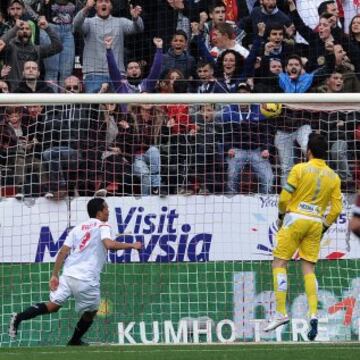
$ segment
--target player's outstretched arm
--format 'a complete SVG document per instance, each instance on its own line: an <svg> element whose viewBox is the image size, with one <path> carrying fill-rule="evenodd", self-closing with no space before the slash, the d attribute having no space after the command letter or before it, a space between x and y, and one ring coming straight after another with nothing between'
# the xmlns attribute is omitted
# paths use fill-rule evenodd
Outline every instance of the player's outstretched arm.
<svg viewBox="0 0 360 360"><path fill-rule="evenodd" d="M49 282L49 284L50 290L55 291L57 288L59 284L59 273L61 269L65 259L71 250L69 246L63 245L60 250L56 259L51 278Z"/></svg>
<svg viewBox="0 0 360 360"><path fill-rule="evenodd" d="M114 241L110 239L104 239L103 241L104 245L107 250L123 250L130 249L141 250L142 246L142 243L140 242L136 242L131 244L127 243L123 243Z"/></svg>

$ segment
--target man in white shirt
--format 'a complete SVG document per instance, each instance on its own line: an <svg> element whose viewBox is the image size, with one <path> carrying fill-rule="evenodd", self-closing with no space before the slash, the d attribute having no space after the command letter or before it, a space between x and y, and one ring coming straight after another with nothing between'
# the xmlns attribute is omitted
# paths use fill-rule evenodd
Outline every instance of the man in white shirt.
<svg viewBox="0 0 360 360"><path fill-rule="evenodd" d="M226 23L220 23L213 31L213 42L215 46L210 50L210 54L217 59L221 54L224 50L231 49L237 51L243 58L247 58L249 54L249 50L243 47L243 46L236 42L235 37L235 30L230 24Z"/></svg>
<svg viewBox="0 0 360 360"><path fill-rule="evenodd" d="M9 336L14 339L16 337L18 328L21 322L45 314L56 312L60 309L69 297L73 296L75 300L75 310L82 315L75 328L74 334L67 345L87 345L81 339L92 324L100 303L100 274L107 259L108 250L116 250L133 249L140 250L142 246L141 241L130 244L116 242L111 239L111 226L107 223L109 216L108 204L102 198L92 198L87 205L87 209L90 219L80 224L71 230L58 254L49 284L50 290L50 301L36 304L19 313L13 313L9 325ZM63 264L63 272L59 279L59 273Z"/></svg>

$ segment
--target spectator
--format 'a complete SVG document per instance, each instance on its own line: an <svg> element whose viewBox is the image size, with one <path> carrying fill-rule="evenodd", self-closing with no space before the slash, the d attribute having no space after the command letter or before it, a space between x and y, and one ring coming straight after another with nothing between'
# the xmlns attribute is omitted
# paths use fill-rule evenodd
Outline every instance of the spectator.
<svg viewBox="0 0 360 360"><path fill-rule="evenodd" d="M167 182L170 187L170 192L177 192L178 194L187 195L193 194L193 189L189 189L189 182L193 180L192 174L190 170L192 157L190 156L191 152L191 145L194 141L194 137L197 127L191 120L189 113L189 106L185 104L176 104L172 105L167 105L165 109L167 116L167 120L166 127L163 132L164 134L168 135L167 139L168 157L166 166ZM174 80L172 87L174 93L182 93L186 92L187 86L186 82L179 80Z"/></svg>
<svg viewBox="0 0 360 360"><path fill-rule="evenodd" d="M4 34L11 28L10 24L6 21L6 17L5 17L3 12L0 9L0 37Z"/></svg>
<svg viewBox="0 0 360 360"><path fill-rule="evenodd" d="M216 80L214 76L214 67L212 62L200 61L197 65L197 75L198 79L195 84L196 84L194 89L193 92L200 93L211 93L213 92Z"/></svg>
<svg viewBox="0 0 360 360"><path fill-rule="evenodd" d="M136 61L130 61L127 65L126 75L122 74L117 66L112 49L113 38L109 36L105 38L104 42L107 50L106 54L111 81L114 88L117 93L130 93L153 92L155 88L157 80L159 79L163 60L163 54L162 50L163 46L163 41L159 38L154 38L153 41L157 49L149 75L145 78L143 78L143 71L140 62Z"/></svg>
<svg viewBox="0 0 360 360"><path fill-rule="evenodd" d="M21 173L22 171L21 166L16 166L17 146L17 137L15 132L9 124L7 120L8 118L6 114L7 107L2 107L0 117L0 164L2 168L2 185L17 186L16 192L22 185L22 180Z"/></svg>
<svg viewBox="0 0 360 360"><path fill-rule="evenodd" d="M33 44L37 43L35 39L38 39L38 29L35 22L32 19L31 21L27 15L26 17L26 6L23 0L11 0L8 4L7 10L8 14L8 23L10 27L10 28L15 26L18 19L27 22L29 26L31 29L31 43ZM37 17L36 22L38 19Z"/></svg>
<svg viewBox="0 0 360 360"><path fill-rule="evenodd" d="M294 143L296 142L299 146L303 155L306 156L308 139L312 129L310 123L311 116L301 111L296 111L286 110L285 114L273 120L276 125L276 130L274 143L278 153L281 171L281 185L285 187L288 174L294 163L295 151L295 147ZM287 67L294 69L301 66L301 58L292 56L289 60ZM294 71L291 76L296 76L297 72ZM294 62L290 61L293 57ZM296 88L291 89L296 91Z"/></svg>
<svg viewBox="0 0 360 360"><path fill-rule="evenodd" d="M99 168L101 164L100 156L104 146L104 140L101 138L102 134L99 130L102 126L103 120L97 107L91 105L79 104L66 104L47 111L45 122L43 138L43 148L42 158L49 173L49 184L45 197L49 199L60 198L73 194L77 185L78 195L85 196L93 195L96 189L96 184ZM80 85L80 80L72 76L65 80L66 91L73 93L80 93L82 89Z"/></svg>
<svg viewBox="0 0 360 360"><path fill-rule="evenodd" d="M111 16L112 5L111 0L87 0L85 7L75 16L74 23L74 30L83 33L85 43L83 57L83 71L85 83L85 90L89 93L98 93L102 84L110 82L106 55L103 42L106 36L112 36L114 40L112 47L116 61L120 71L124 71L124 36L130 34L143 31L143 23L140 15L142 11L141 6L134 6L130 5L130 12L132 17L132 21L125 18L116 18ZM95 6L96 12L96 16L92 18L86 18L89 11Z"/></svg>
<svg viewBox="0 0 360 360"><path fill-rule="evenodd" d="M30 41L32 31L28 23L18 20L15 26L5 34L2 38L6 45L5 50L5 63L11 65L11 70L7 79L8 79L12 90L16 88L21 79L23 74L24 65L26 61L31 61L39 63L40 60L58 53L63 49L62 45L58 37L49 26L45 18L41 17L38 23L39 27L47 32L51 40L51 45L33 45Z"/></svg>
<svg viewBox="0 0 360 360"><path fill-rule="evenodd" d="M254 7L249 17L246 17L240 20L239 27L247 32L247 37L249 37L249 43L253 42L252 41L252 35L257 33L259 23L265 23L266 27L271 26L271 24L276 23L283 25L281 26L290 27L292 23L291 19L282 11L277 7L277 0L260 0L261 6L259 7Z"/></svg>
<svg viewBox="0 0 360 360"><path fill-rule="evenodd" d="M341 0L344 13L344 32L348 34L352 32L348 30L350 30L351 24L352 19L359 13L359 5L356 0Z"/></svg>
<svg viewBox="0 0 360 360"><path fill-rule="evenodd" d="M50 26L58 36L63 46L63 50L59 53L53 56L44 59L45 73L45 80L64 87L64 80L72 74L74 66L75 50L75 43L72 29L72 25L75 14L75 5L69 0L50 0L41 4L39 12L42 15L46 18ZM50 40L46 32L42 31L40 33L40 38L41 44L46 45L50 43ZM58 87L54 86L55 93L58 91Z"/></svg>
<svg viewBox="0 0 360 360"><path fill-rule="evenodd" d="M281 178L282 186L286 184L287 175L294 163L294 142L296 141L300 146L302 152L305 156L307 149L307 144L309 135L312 131L311 127L303 113L299 115L288 110L286 116L282 117L283 126L279 120L275 138L275 145L279 155L280 165L282 172ZM325 75L333 72L335 63L334 48L332 44L328 42L325 67L319 69L309 74L304 72L301 58L297 55L293 55L288 58L285 68L285 72L281 72L278 76L280 88L287 93L303 93L308 91L312 86L316 88ZM297 119L298 115L300 120Z"/></svg>
<svg viewBox="0 0 360 360"><path fill-rule="evenodd" d="M81 82L79 78L75 76L71 75L64 80L64 91L67 93L82 93L83 91L83 87Z"/></svg>
<svg viewBox="0 0 360 360"><path fill-rule="evenodd" d="M22 124L26 130L26 138L29 145L26 147L26 158L29 165L25 169L25 183L23 187L23 193L17 194L18 199L31 196L42 196L44 185L47 184L47 178L41 162L42 142L42 137L44 122L44 106L36 105L25 106L25 110L23 114Z"/></svg>
<svg viewBox="0 0 360 360"><path fill-rule="evenodd" d="M215 104L202 104L200 108L200 114L197 114L194 118L194 122L196 126L193 132L194 134L194 164L196 181L200 183L198 195L205 195L219 191L219 175L223 169L221 156L220 155L220 149L222 145L222 129L221 125L215 122L216 117Z"/></svg>
<svg viewBox="0 0 360 360"><path fill-rule="evenodd" d="M256 104L249 105L244 104L228 105L223 108L220 118L223 125L224 139L224 150L226 157L228 175L227 184L227 193L232 194L239 193L240 175L247 163L252 167L259 179L259 192L264 193L271 193L273 185L274 177L269 159L270 153L270 141L269 137L271 133L269 121L260 113L260 106ZM238 92L243 93L247 93L251 92L250 85L241 82L238 86Z"/></svg>
<svg viewBox="0 0 360 360"><path fill-rule="evenodd" d="M9 87L7 82L3 80L0 80L0 93L9 93Z"/></svg>
<svg viewBox="0 0 360 360"><path fill-rule="evenodd" d="M261 22L258 26L258 33L254 40L254 42L250 52L245 61L238 51L232 49L228 49L222 52L217 61L217 66L219 70L219 79L214 88L214 92L236 92L236 87L238 82L253 76L255 67L256 56L261 45L261 42L265 32L265 24ZM212 57L207 51L203 43L198 40L203 55L208 61L212 61ZM198 37L199 31L197 25L193 24L194 35Z"/></svg>
<svg viewBox="0 0 360 360"><path fill-rule="evenodd" d="M142 196L153 195L166 195L162 188L161 177L161 161L159 148L161 131L162 127L165 122L165 115L158 107L154 107L150 105L143 105L132 108L131 115L133 117L136 131L134 136L133 149L132 153L134 157L133 164L133 174L140 179Z"/></svg>
<svg viewBox="0 0 360 360"><path fill-rule="evenodd" d="M174 92L173 85L176 80L179 80L185 83L186 83L184 76L180 70L176 69L171 69L162 77L164 78L160 80L158 84L158 92L163 93L172 93Z"/></svg>
<svg viewBox="0 0 360 360"><path fill-rule="evenodd" d="M196 62L194 58L187 52L187 42L188 38L185 32L181 30L177 30L173 36L171 42L171 46L167 53L163 57L162 69L161 67L162 72L166 72L170 69L175 68L179 69L184 75L185 79L191 78L195 76Z"/></svg>
<svg viewBox="0 0 360 360"><path fill-rule="evenodd" d="M247 78L242 75L243 59L239 53L233 50L225 50L219 58L218 63L220 70L221 75L219 76L214 89L214 92L236 92L238 83Z"/></svg>
<svg viewBox="0 0 360 360"><path fill-rule="evenodd" d="M190 25L190 21L186 14L184 0L167 0L167 1L171 8L175 9L174 10L177 14L177 23L176 30L181 30L186 34L187 38L189 38L191 34Z"/></svg>
<svg viewBox="0 0 360 360"><path fill-rule="evenodd" d="M259 93L281 93L282 89L280 88L278 78L279 74L283 72L283 68L282 61L274 56L274 58L270 57L270 59L263 59L259 68L255 76L256 79L254 87L254 92Z"/></svg>
<svg viewBox="0 0 360 360"><path fill-rule="evenodd" d="M235 37L235 31L233 27L229 24L225 23L221 23L213 30L212 37L212 41L215 46L211 48L210 53L213 58L217 59L221 54L224 50L230 49L236 51L244 58L248 57L249 51L241 45L236 42Z"/></svg>
<svg viewBox="0 0 360 360"><path fill-rule="evenodd" d="M6 155L6 168L13 176L14 183L13 184L16 188L16 193L15 197L19 200L23 199L25 195L29 196L32 195L39 196L41 184L40 177L42 173L40 159L36 156L34 150L38 143L36 136L38 129L36 123L27 123L23 122L23 109L19 107L7 106L5 112L5 124L2 125L3 136L5 135L12 140L7 143L3 144L2 150Z"/></svg>
<svg viewBox="0 0 360 360"><path fill-rule="evenodd" d="M8 76L11 71L11 66L7 65L3 65L1 69L0 76L0 78L6 80ZM4 45L5 48L5 43L3 43L0 39L0 43L2 42ZM1 43L0 46L1 48Z"/></svg>
<svg viewBox="0 0 360 360"><path fill-rule="evenodd" d="M3 93L9 93L9 87L7 82L3 80L0 80L0 94ZM0 124L3 120L4 113L5 109L5 106L0 106Z"/></svg>
<svg viewBox="0 0 360 360"><path fill-rule="evenodd" d="M142 34L134 34L126 38L126 46L131 58L141 59L146 61L146 63L150 63L153 57L154 53L152 45L152 41L154 37L159 37L163 39L164 47L167 49L170 45L171 39L176 30L183 30L190 39L190 22L188 16L189 10L193 11L192 3L190 6L187 0L185 2L182 0L171 1L165 0L137 0L134 2L145 10L142 16L144 23L144 28L147 30Z"/></svg>
<svg viewBox="0 0 360 360"><path fill-rule="evenodd" d="M348 151L354 143L354 137L358 114L355 112L322 112L320 115L319 127L320 133L324 135L328 139L329 145L329 149L330 165L337 173L343 182L351 182L353 178L349 165L348 155Z"/></svg>
<svg viewBox="0 0 360 360"><path fill-rule="evenodd" d="M334 46L335 64L335 70L343 75L344 85L344 92L360 92L360 84L359 80L354 71L356 67L351 63L349 58L343 48L342 44L335 44ZM355 62L357 63L360 61L358 60Z"/></svg>
<svg viewBox="0 0 360 360"><path fill-rule="evenodd" d="M284 62L289 56L296 53L296 50L294 45L284 41L284 29L282 25L277 23L273 23L268 26L266 30L267 38L267 42L264 48L264 52L263 52L265 56L269 56L273 58L277 58Z"/></svg>
<svg viewBox="0 0 360 360"><path fill-rule="evenodd" d="M323 2L320 1L296 0L296 7L299 14L304 23L315 32L318 32L319 28L319 16L325 13L329 13L334 15L333 19L336 24L340 25L339 18L340 12L335 3L339 4L342 0L336 1L329 1L330 6L326 6L327 1ZM298 47L303 49L303 55L310 50L307 41L297 32L295 39Z"/></svg>
<svg viewBox="0 0 360 360"><path fill-rule="evenodd" d="M316 70L311 73L308 73L304 71L302 60L298 55L292 55L287 59L285 67L285 71L279 73L278 78L278 83L281 89L286 93L303 93L308 91L312 86L316 86L322 80L324 76L330 73L334 70L335 66L334 46L330 43L327 46L328 52L326 55L325 66ZM271 60L265 58L264 62ZM262 65L267 67L269 65Z"/></svg>
<svg viewBox="0 0 360 360"><path fill-rule="evenodd" d="M18 87L14 91L14 93L54 93L53 89L43 81L39 81L40 73L38 64L34 61L26 61L24 64L23 76L23 80L20 82Z"/></svg>
<svg viewBox="0 0 360 360"><path fill-rule="evenodd" d="M208 10L210 19L208 22L208 15L204 11L200 13L199 23L199 27L201 34L204 39L205 44L208 50L210 51L212 47L212 36L214 29L216 29L219 24L225 23L226 19L226 6L223 1L219 0L218 1L214 1L209 4Z"/></svg>
<svg viewBox="0 0 360 360"><path fill-rule="evenodd" d="M328 42L337 43L341 43L342 39L342 31L337 27L332 14L326 13L320 15L318 32L314 32L311 28L307 27L301 18L297 10L293 0L288 0L290 12L294 23L297 30L304 39L309 43L310 47L307 68L308 71L312 71L324 65L326 52L326 45Z"/></svg>
<svg viewBox="0 0 360 360"><path fill-rule="evenodd" d="M337 173L343 182L352 181L353 177L350 171L348 157L348 144L354 143L354 134L356 122L356 112L332 112L330 113L321 113L319 124L321 133L328 138L330 150L330 159L331 166ZM318 92L333 93L337 93L344 92L344 81L343 76L341 73L334 71L326 80L325 85L321 86L317 89Z"/></svg>
<svg viewBox="0 0 360 360"><path fill-rule="evenodd" d="M102 168L101 173L103 174L102 183L100 189L96 191L95 196L104 196L110 192L117 195L132 195L133 191L132 165L133 161L133 156L132 152L134 144L133 143L136 132L136 128L133 122L134 118L123 113L119 113L115 104L108 104L101 107L104 115L104 121L102 131L106 131L105 138L105 149L102 153L101 157L102 163Z"/></svg>
<svg viewBox="0 0 360 360"><path fill-rule="evenodd" d="M337 25L339 25L339 10L337 4L335 0L328 0L321 2L318 7L318 12L319 18L322 14L326 13L331 14L333 17L332 22L336 24Z"/></svg>
<svg viewBox="0 0 360 360"><path fill-rule="evenodd" d="M352 64L353 64L355 68L355 72L359 80L360 78L360 15L357 15L352 18L349 28L349 44L347 45L348 49L348 54Z"/></svg>
<svg viewBox="0 0 360 360"><path fill-rule="evenodd" d="M340 72L334 71L326 80L324 85L320 85L316 90L316 92L325 93L339 93L344 92L344 81L343 76Z"/></svg>

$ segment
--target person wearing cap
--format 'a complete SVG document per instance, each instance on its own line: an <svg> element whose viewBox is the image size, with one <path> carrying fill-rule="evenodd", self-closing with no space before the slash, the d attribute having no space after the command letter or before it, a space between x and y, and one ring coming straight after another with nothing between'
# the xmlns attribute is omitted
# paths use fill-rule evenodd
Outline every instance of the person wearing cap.
<svg viewBox="0 0 360 360"><path fill-rule="evenodd" d="M142 32L144 29L143 22L140 16L142 9L140 6L134 6L130 5L130 12L132 20L124 18L116 18L111 15L112 8L112 4L111 0L87 0L85 7L77 13L74 19L74 30L81 33L84 37L83 69L85 88L87 93L97 93L103 83L109 83L110 79L104 41L105 37L113 37L112 49L118 66L121 71L125 71L124 58L124 37L128 35ZM94 6L96 10L96 17L88 18L87 16L90 11Z"/></svg>
<svg viewBox="0 0 360 360"><path fill-rule="evenodd" d="M241 174L246 164L249 164L258 178L258 191L261 193L271 193L273 189L274 176L271 165L269 161L271 142L271 123L260 113L260 104L253 104L249 105L248 104L233 104L224 106L218 120L223 125L224 141L224 151L226 156L227 168L227 194L235 194L239 192ZM245 81L238 84L237 91L240 93L248 93L252 91L250 87Z"/></svg>

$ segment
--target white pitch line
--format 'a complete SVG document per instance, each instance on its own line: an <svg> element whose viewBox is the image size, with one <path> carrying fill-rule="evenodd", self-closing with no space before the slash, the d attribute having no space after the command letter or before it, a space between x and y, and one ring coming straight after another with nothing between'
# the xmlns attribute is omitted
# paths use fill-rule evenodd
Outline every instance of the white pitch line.
<svg viewBox="0 0 360 360"><path fill-rule="evenodd" d="M145 353L143 352L152 353L157 353L164 352L164 349L151 349L151 347L147 350L143 348L138 350L100 350L87 350L81 349L81 352L89 354L94 353L115 353L119 354L128 353ZM171 352L183 352L187 353L196 352L205 352L203 353L212 352L235 352L246 351L250 350L245 347L237 349L233 348L223 349L170 349ZM360 350L360 346L328 346L324 345L326 346L321 346L322 349L347 350L345 349L354 350ZM53 351L35 351L32 353L39 355L60 354L59 351ZM0 359L2 354L6 355L13 356L19 355L23 356L23 352L0 352ZM65 351L60 353L67 354L74 354L78 351ZM252 350L258 351L262 351L265 349L256 347ZM307 350L313 351L313 349L309 347L310 348L303 348L302 351ZM286 351L289 349L283 348L282 350Z"/></svg>

